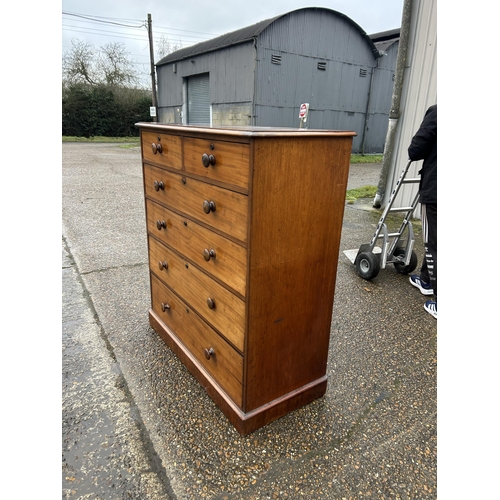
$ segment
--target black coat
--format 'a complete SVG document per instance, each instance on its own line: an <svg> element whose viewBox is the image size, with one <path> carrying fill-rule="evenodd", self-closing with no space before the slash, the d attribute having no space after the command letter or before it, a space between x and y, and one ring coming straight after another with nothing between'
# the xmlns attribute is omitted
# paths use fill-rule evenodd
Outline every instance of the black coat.
<svg viewBox="0 0 500 500"><path fill-rule="evenodd" d="M432 105L427 110L422 123L419 129L414 136L408 149L409 158L413 161L424 160L422 168L419 172L421 176L419 189L420 193L420 202L426 204L437 204L437 105Z"/></svg>

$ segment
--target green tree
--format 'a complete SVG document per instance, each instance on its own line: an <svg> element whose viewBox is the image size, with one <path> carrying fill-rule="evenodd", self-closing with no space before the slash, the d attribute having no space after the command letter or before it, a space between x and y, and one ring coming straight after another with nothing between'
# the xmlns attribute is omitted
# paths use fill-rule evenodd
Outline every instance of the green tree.
<svg viewBox="0 0 500 500"><path fill-rule="evenodd" d="M72 40L72 48L63 55L62 128L62 135L87 137L98 136L135 136L140 134L134 124L140 121L150 121L149 109L152 104L152 92L137 87L138 78L123 45L118 43L111 43L99 49L83 41Z"/></svg>
<svg viewBox="0 0 500 500"><path fill-rule="evenodd" d="M120 137L127 136L137 136L139 133L135 125L138 121L150 121L149 108L152 104L151 92L139 89L114 88L108 85L91 85L83 83L63 87L62 110L62 135L87 137L98 136Z"/></svg>

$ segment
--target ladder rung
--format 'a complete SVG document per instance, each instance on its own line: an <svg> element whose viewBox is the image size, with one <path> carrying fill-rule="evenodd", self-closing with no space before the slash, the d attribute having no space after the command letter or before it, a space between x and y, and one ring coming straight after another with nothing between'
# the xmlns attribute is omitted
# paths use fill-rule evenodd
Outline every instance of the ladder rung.
<svg viewBox="0 0 500 500"><path fill-rule="evenodd" d="M418 183L420 182L420 178L408 178L403 180L402 183Z"/></svg>
<svg viewBox="0 0 500 500"><path fill-rule="evenodd" d="M410 207L412 206L408 207L398 207L389 209L389 212L403 212L410 211L414 210L414 207Z"/></svg>

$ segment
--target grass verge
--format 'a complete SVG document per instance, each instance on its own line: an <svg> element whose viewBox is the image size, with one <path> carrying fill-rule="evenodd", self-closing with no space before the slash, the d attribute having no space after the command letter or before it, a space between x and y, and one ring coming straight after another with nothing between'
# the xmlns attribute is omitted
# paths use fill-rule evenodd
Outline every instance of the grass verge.
<svg viewBox="0 0 500 500"><path fill-rule="evenodd" d="M109 137L97 136L86 138L88 137L66 136L62 136L62 142L81 142L104 143L140 143L140 137Z"/></svg>
<svg viewBox="0 0 500 500"><path fill-rule="evenodd" d="M348 190L346 192L346 202L349 204L354 204L357 199L362 198L374 198L376 194L377 190L377 186L364 186L359 188Z"/></svg>
<svg viewBox="0 0 500 500"><path fill-rule="evenodd" d="M381 154L373 154L365 155L353 154L352 153L350 162L354 164L365 163L378 163L382 162L383 155Z"/></svg>

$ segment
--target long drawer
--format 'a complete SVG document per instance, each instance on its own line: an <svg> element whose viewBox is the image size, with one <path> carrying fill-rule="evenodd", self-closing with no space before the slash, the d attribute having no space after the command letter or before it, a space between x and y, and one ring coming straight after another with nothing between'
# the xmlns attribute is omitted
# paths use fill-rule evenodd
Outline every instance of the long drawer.
<svg viewBox="0 0 500 500"><path fill-rule="evenodd" d="M249 184L249 144L235 143L222 141L211 138L194 138L184 137L184 165L185 171L208 178L209 179L235 185L247 189Z"/></svg>
<svg viewBox="0 0 500 500"><path fill-rule="evenodd" d="M174 252L150 236L149 241L149 254L150 270L156 274L198 312L209 323L218 330L239 350L243 352L244 342L245 316L245 302L206 274Z"/></svg>
<svg viewBox="0 0 500 500"><path fill-rule="evenodd" d="M213 330L192 310L155 276L151 273L152 307L155 312L187 348L197 360L210 374L230 397L234 401L241 407L242 401L243 357Z"/></svg>
<svg viewBox="0 0 500 500"><path fill-rule="evenodd" d="M178 169L182 169L182 138L179 136L165 134L152 132L142 132L142 149L143 159L146 161L150 161L161 164L162 166L174 168Z"/></svg>
<svg viewBox="0 0 500 500"><path fill-rule="evenodd" d="M146 197L156 200L169 207L223 232L243 242L247 242L248 204L248 196L226 189L161 169L148 164L144 164L144 177Z"/></svg>
<svg viewBox="0 0 500 500"><path fill-rule="evenodd" d="M179 215L152 201L147 199L146 206L148 232L184 255L187 259L191 260L204 270L222 281L243 296L246 296L246 279L247 251L246 247L238 244L186 218Z"/></svg>

